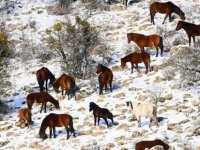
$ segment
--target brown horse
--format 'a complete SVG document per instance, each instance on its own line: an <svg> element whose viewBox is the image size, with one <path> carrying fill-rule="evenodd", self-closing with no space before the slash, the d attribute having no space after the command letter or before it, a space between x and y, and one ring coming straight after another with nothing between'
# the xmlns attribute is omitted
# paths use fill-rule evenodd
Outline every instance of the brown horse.
<svg viewBox="0 0 200 150"><path fill-rule="evenodd" d="M200 36L200 24L198 24L198 25L183 21L179 21L176 27L176 31L177 31L183 28L186 32L188 36L189 40L189 47L191 44L191 36L193 39L194 45L195 43L195 36Z"/></svg>
<svg viewBox="0 0 200 150"><path fill-rule="evenodd" d="M139 53L136 52L132 53L128 55L123 58L121 58L121 68L123 69L128 61L129 62L131 63L131 73L133 73L133 69L134 67L136 68L138 72L140 72L138 68L138 63L142 63L143 62L146 68L146 75L148 72L148 68L150 68L150 56L147 52ZM135 67L134 65L135 63Z"/></svg>
<svg viewBox="0 0 200 150"><path fill-rule="evenodd" d="M31 111L32 107L32 106L34 102L41 103L42 103L40 113L41 113L43 108L44 106L44 110L46 114L46 106L47 102L49 102L53 104L57 109L60 109L59 102L52 97L51 95L46 92L41 92L39 93L32 93L28 94L27 99L26 97L28 107Z"/></svg>
<svg viewBox="0 0 200 150"><path fill-rule="evenodd" d="M168 150L169 149L169 145L158 139L151 141L141 141L136 144L135 149L136 150L145 150L146 148L150 148L149 149L155 146L161 145L162 147L163 145L164 150Z"/></svg>
<svg viewBox="0 0 200 150"><path fill-rule="evenodd" d="M173 13L177 13L175 14L179 15L182 20L185 20L185 15L183 11L177 6L171 2L169 1L164 3L156 2L155 2L150 5L150 9L151 23L155 24L154 19L154 17L157 12L159 13L166 14L163 22L164 25L164 23L168 16L169 16L169 21L171 17L172 12Z"/></svg>
<svg viewBox="0 0 200 150"><path fill-rule="evenodd" d="M56 92L58 92L60 86L62 90L62 96L64 92L64 88L65 89L68 96L68 100L71 93L71 97L74 96L75 96L75 90L76 86L75 83L75 79L72 77L68 75L64 74L58 78L54 84L53 87Z"/></svg>
<svg viewBox="0 0 200 150"><path fill-rule="evenodd" d="M51 113L45 117L42 122L39 132L40 138L44 140L48 137L47 136L45 132L48 126L49 128L50 133L49 134L51 139L52 135L52 128L53 130L53 135L55 139L56 135L55 133L56 131L55 127L60 127L64 126L66 130L67 134L67 139L69 139L69 132L70 130L73 134L75 138L75 134L73 126L73 120L72 116L71 116L67 114L57 114Z"/></svg>
<svg viewBox="0 0 200 150"><path fill-rule="evenodd" d="M98 81L99 79L99 89L100 87L99 95L100 95L102 94L103 96L103 88L105 84L105 92L107 89L107 85L109 82L110 86L110 90L112 93L112 86L113 74L111 70L112 69L110 69L106 67L101 64L98 64L96 73L99 74Z"/></svg>
<svg viewBox="0 0 200 150"><path fill-rule="evenodd" d="M160 53L162 57L163 49L163 38L160 36L156 34L148 35L141 34L135 33L128 33L127 35L128 43L132 42L131 41L135 42L140 48L142 53L143 51L144 53L144 47L148 47L155 46L156 48L156 57L158 57L158 48L162 49L161 50L161 53Z"/></svg>
<svg viewBox="0 0 200 150"><path fill-rule="evenodd" d="M43 87L45 80L46 82L46 91L48 91L47 85L48 79L50 79L50 83L48 84L53 84L55 80L55 76L50 72L48 68L42 67L41 69L37 70L36 75L36 76L39 86L41 93L43 91Z"/></svg>
<svg viewBox="0 0 200 150"><path fill-rule="evenodd" d="M89 109L90 112L93 111L94 117L94 124L96 127L96 120L98 117L98 124L99 126L100 118L103 118L104 119L106 123L108 128L109 128L108 122L107 119L108 117L112 122L113 125L114 123L113 119L113 115L108 109L104 108L101 108L93 102L90 102Z"/></svg>
<svg viewBox="0 0 200 150"><path fill-rule="evenodd" d="M27 122L28 124L28 129L32 123L32 118L31 120L32 113L31 115L31 110L27 108L23 108L19 110L19 114L18 114L20 126L25 123Z"/></svg>

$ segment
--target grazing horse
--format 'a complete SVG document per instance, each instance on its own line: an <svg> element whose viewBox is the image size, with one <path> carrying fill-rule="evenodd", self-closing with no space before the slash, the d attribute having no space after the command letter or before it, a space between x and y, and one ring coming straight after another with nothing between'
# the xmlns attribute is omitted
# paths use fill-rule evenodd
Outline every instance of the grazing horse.
<svg viewBox="0 0 200 150"><path fill-rule="evenodd" d="M41 69L37 70L36 75L37 80L39 85L40 91L41 93L43 91L43 87L45 80L46 82L46 91L48 91L47 85L48 79L50 79L50 83L48 84L53 84L55 80L55 76L50 72L48 68L42 67Z"/></svg>
<svg viewBox="0 0 200 150"><path fill-rule="evenodd" d="M200 36L200 24L197 25L195 24L183 21L179 21L176 27L176 31L177 31L183 28L186 32L188 36L189 40L189 47L191 44L191 36L193 39L194 45L195 43L195 36Z"/></svg>
<svg viewBox="0 0 200 150"><path fill-rule="evenodd" d="M32 118L31 120L32 113L31 115L31 110L27 108L23 108L19 110L19 114L18 114L20 126L22 125L22 124L27 122L28 124L28 129L32 123Z"/></svg>
<svg viewBox="0 0 200 150"><path fill-rule="evenodd" d="M75 138L75 134L73 126L73 120L72 116L71 116L67 114L57 114L51 113L45 117L42 122L39 132L40 138L44 140L48 137L47 136L45 132L48 126L49 128L49 133L51 139L52 135L52 128L53 130L53 136L55 139L56 135L55 133L56 131L55 127L60 127L64 126L66 130L67 134L67 139L69 139L70 135L69 137L69 132L70 130L73 134Z"/></svg>
<svg viewBox="0 0 200 150"><path fill-rule="evenodd" d="M39 93L32 93L28 94L27 99L26 97L28 107L31 111L32 107L32 106L34 102L41 103L42 103L40 113L41 113L43 108L44 106L44 110L46 114L46 106L47 102L49 102L53 104L57 109L60 109L59 102L52 97L51 95L46 92L41 92Z"/></svg>
<svg viewBox="0 0 200 150"><path fill-rule="evenodd" d="M99 95L100 95L102 94L103 96L103 88L105 84L105 92L107 89L107 85L109 82L110 86L110 90L112 93L112 86L113 74L111 70L112 69L110 69L106 67L101 64L98 64L96 73L99 74L98 81L99 79L99 89L100 87Z"/></svg>
<svg viewBox="0 0 200 150"><path fill-rule="evenodd" d="M75 90L76 86L75 83L75 79L72 77L68 75L64 74L60 76L55 82L53 86L54 90L57 92L59 91L59 87L61 87L62 91L62 96L64 92L64 88L65 89L68 96L68 100L71 93L71 97L74 96L75 96Z"/></svg>
<svg viewBox="0 0 200 150"><path fill-rule="evenodd" d="M169 149L169 145L162 141L158 139L156 139L152 141L141 141L137 143L136 142L135 150L145 150L147 147L149 149L155 146L161 145L162 147L163 145L164 150L168 150Z"/></svg>
<svg viewBox="0 0 200 150"><path fill-rule="evenodd" d="M112 122L113 125L114 123L113 119L113 115L108 109L104 108L101 108L96 104L94 102L90 102L89 109L90 112L93 111L94 117L94 124L96 127L96 120L98 117L98 124L99 126L100 118L103 118L104 119L106 123L108 128L109 128L108 122L107 119L108 117Z"/></svg>
<svg viewBox="0 0 200 150"><path fill-rule="evenodd" d="M128 55L123 58L121 58L121 68L123 69L128 61L129 62L131 63L131 73L133 73L133 68L135 67L138 71L139 72L140 72L138 68L138 63L142 63L143 62L146 68L146 75L148 72L148 68L150 68L150 55L146 52L140 53L134 52ZM134 65L135 63L136 67Z"/></svg>
<svg viewBox="0 0 200 150"><path fill-rule="evenodd" d="M156 53L156 57L158 57L158 49L159 47L161 51L161 55L162 57L163 49L163 38L160 36L156 34L148 35L141 34L137 33L128 33L127 35L128 43L130 43L132 41L136 43L139 47L141 50L141 52L144 52L144 47L148 47L155 46L157 52Z"/></svg>
<svg viewBox="0 0 200 150"><path fill-rule="evenodd" d="M150 5L150 9L151 23L155 24L154 19L154 17L157 12L159 13L166 14L163 22L164 25L164 23L168 16L169 16L169 21L171 17L172 12L173 13L177 13L175 14L179 15L182 20L185 20L185 15L183 11L177 6L171 2L169 1L164 3L156 2L155 2Z"/></svg>
<svg viewBox="0 0 200 150"><path fill-rule="evenodd" d="M157 114L155 105L151 103L142 103L144 104L137 103L133 103L130 101L126 102L127 106L129 106L130 105L134 115L135 115L138 122L138 127L141 127L141 117L150 118L151 118L150 121L150 125L149 125L150 127L153 120L157 122Z"/></svg>

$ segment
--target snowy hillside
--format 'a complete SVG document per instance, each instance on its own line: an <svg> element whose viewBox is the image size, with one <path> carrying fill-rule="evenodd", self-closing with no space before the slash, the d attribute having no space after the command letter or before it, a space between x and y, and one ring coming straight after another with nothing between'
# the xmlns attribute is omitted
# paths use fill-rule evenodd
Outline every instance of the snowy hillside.
<svg viewBox="0 0 200 150"><path fill-rule="evenodd" d="M10 71L10 81L12 85L8 91L9 95L3 100L12 109L11 113L6 114L0 124L0 149L43 149L47 150L60 149L75 150L112 149L118 150L135 149L135 144L140 141L147 140L161 139L170 145L172 149L179 150L200 150L200 121L199 117L200 111L200 87L191 86L183 89L180 85L180 75L176 75L172 80L168 80L163 76L164 70L163 62L173 54L169 51L177 37L182 39L181 47L188 47L188 38L184 30L175 31L176 25L180 18L176 17L171 23L167 19L164 25L162 23L164 18L164 14L156 14L155 19L155 25L151 24L149 13L149 5L154 0L142 0L141 2L135 3L126 7L120 3L111 4L108 11L95 11L89 20L91 24L101 29L101 36L105 38L105 42L113 49L110 52L111 62L108 67L113 71L113 92L108 91L99 97L99 92L98 75L96 75L90 80L85 80L77 79L76 83L80 88L81 92L77 92L76 98L68 100L67 96L63 98L60 93L55 93L50 86L50 94L59 101L61 109L57 110L49 103L47 105L47 113L40 113L41 104L34 104L32 110L32 115L33 125L29 128L20 128L16 126L18 112L20 108L27 108L26 97L30 92L39 92L38 84L36 78L36 71L42 67L47 67L54 74L56 78L63 74L59 60L56 56L49 61L43 62L37 59L30 61L12 58L10 64L7 69ZM10 39L14 42L16 51L23 54L21 42L27 38L34 45L38 45L44 42L43 40L44 32L47 28L51 28L54 24L65 20L67 16L59 15L54 13L53 7L59 4L54 0L21 0L13 9L11 8L9 15L1 12L2 20L5 24L5 29L8 31ZM129 63L123 71L120 67L120 59L131 52L136 51L138 48L134 42L127 44L127 33L135 32L145 34L158 34L164 37L164 48L163 57L159 56L155 57L156 52L154 47L145 49L151 56L151 66L154 70L145 75L145 68L142 62L139 64L140 74L134 69L132 75ZM64 127L56 128L56 138L41 140L39 136L39 131L43 118L50 113L65 113L70 114L73 118L76 137L71 136L69 140L65 140L67 135ZM137 121L132 118L132 113L130 109L126 104L127 101L138 102L148 102L152 101L150 94L160 94L161 98L159 99L157 116L161 119L157 126L149 127L150 120L142 117L142 127L138 127ZM185 13L186 20L200 25L200 5L199 1L189 0L177 0L173 2L181 8ZM94 120L93 113L89 111L89 102L95 102L101 107L109 109L113 113L115 125L108 129L106 124L102 118L99 126L94 126ZM81 7L82 3L78 0L72 4L80 14L87 11ZM94 55L93 57L97 60L96 64L101 63L102 59ZM167 36L165 34L173 31L173 37ZM72 12L70 15L73 21L76 13ZM49 137L49 128L45 131ZM5 2L1 2L1 8ZM198 36L196 41L200 40ZM174 49L178 48L175 45Z"/></svg>

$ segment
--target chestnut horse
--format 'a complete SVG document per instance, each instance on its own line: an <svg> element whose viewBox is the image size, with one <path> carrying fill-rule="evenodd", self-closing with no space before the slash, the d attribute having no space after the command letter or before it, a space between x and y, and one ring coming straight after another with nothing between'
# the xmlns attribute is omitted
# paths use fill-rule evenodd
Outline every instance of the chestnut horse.
<svg viewBox="0 0 200 150"><path fill-rule="evenodd" d="M31 111L32 107L32 106L34 102L41 103L42 103L40 113L41 113L43 108L44 106L44 110L46 114L46 106L47 102L49 102L53 104L57 109L60 109L59 102L52 97L51 95L46 92L41 92L39 93L32 93L28 94L27 99L26 97L28 107Z"/></svg>
<svg viewBox="0 0 200 150"><path fill-rule="evenodd" d="M99 86L100 90L99 91L99 95L100 95L102 94L103 96L103 88L105 85L105 92L107 89L107 85L109 82L110 86L110 90L112 93L112 86L113 74L111 70L112 69L110 69L106 67L101 64L98 64L96 73L99 74L98 81L99 79Z"/></svg>
<svg viewBox="0 0 200 150"><path fill-rule="evenodd" d="M141 52L144 52L144 47L148 47L155 46L157 52L156 53L156 57L158 57L158 49L159 47L161 51L160 55L161 54L162 57L163 49L163 38L160 36L156 34L148 35L141 34L137 33L128 33L127 35L128 43L130 43L132 41L136 43L139 47L141 50Z"/></svg>
<svg viewBox="0 0 200 150"><path fill-rule="evenodd" d="M47 85L48 79L50 79L50 83L48 84L53 84L55 80L55 76L50 72L48 68L42 67L41 69L37 70L36 75L37 80L39 85L40 91L41 93L43 91L43 87L45 80L46 82L46 91L48 91Z"/></svg>
<svg viewBox="0 0 200 150"><path fill-rule="evenodd" d="M69 132L70 130L73 134L75 138L75 134L73 126L73 120L72 116L71 116L67 114L57 114L51 113L45 117L42 122L39 132L40 138L44 140L47 138L47 134L45 132L48 126L49 128L49 133L51 139L52 135L52 128L53 130L53 136L55 139L56 135L56 131L55 127L60 127L64 126L66 130L67 134L67 139L69 139Z"/></svg>
<svg viewBox="0 0 200 150"><path fill-rule="evenodd" d="M109 128L109 127L108 123L107 118L111 120L112 122L112 124L114 124L113 117L113 115L108 109L99 107L98 105L93 102L90 102L89 109L90 112L93 111L94 117L94 124L96 127L96 121L98 117L98 124L99 126L100 118L103 118L104 119L106 123L108 128Z"/></svg>
<svg viewBox="0 0 200 150"><path fill-rule="evenodd" d="M150 5L150 11L151 23L155 24L154 19L154 17L157 12L159 13L166 14L163 22L164 25L164 23L168 16L170 21L171 15L173 13L177 13L175 14L179 15L182 20L185 20L185 15L183 11L177 6L171 2L169 1L164 3L156 2L155 2Z"/></svg>
<svg viewBox="0 0 200 150"><path fill-rule="evenodd" d="M126 65L127 62L130 62L131 64L131 73L133 73L133 69L134 67L136 68L138 72L140 72L138 68L138 63L142 63L143 62L146 68L146 75L148 72L148 68L150 68L150 55L146 52L140 53L134 52L128 55L123 58L121 58L121 68L123 69ZM134 65L135 63L135 66Z"/></svg>
<svg viewBox="0 0 200 150"><path fill-rule="evenodd" d="M188 36L189 40L189 47L191 44L191 36L193 39L194 45L195 43L195 36L200 36L200 24L197 25L195 24L183 21L179 21L176 27L176 31L177 31L183 28L186 32Z"/></svg>
<svg viewBox="0 0 200 150"><path fill-rule="evenodd" d="M64 92L64 88L65 89L68 96L68 100L71 93L71 97L74 96L75 96L75 90L76 86L75 83L75 79L72 77L68 75L64 74L60 76L55 82L53 86L54 90L57 92L59 91L59 87L61 87L62 91L62 96Z"/></svg>
<svg viewBox="0 0 200 150"><path fill-rule="evenodd" d="M22 125L22 124L27 122L28 124L28 129L32 123L32 118L31 120L32 113L31 115L31 110L27 108L23 108L19 110L19 114L18 114L20 125Z"/></svg>
<svg viewBox="0 0 200 150"><path fill-rule="evenodd" d="M145 150L147 147L149 149L155 146L161 145L162 147L163 145L164 150L168 150L169 149L169 145L162 141L158 139L151 141L141 141L137 143L136 142L135 150Z"/></svg>

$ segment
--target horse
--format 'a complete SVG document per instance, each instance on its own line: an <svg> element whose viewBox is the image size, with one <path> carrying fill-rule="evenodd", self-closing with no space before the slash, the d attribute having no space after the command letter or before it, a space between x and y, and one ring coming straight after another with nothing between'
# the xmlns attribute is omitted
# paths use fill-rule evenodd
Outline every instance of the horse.
<svg viewBox="0 0 200 150"><path fill-rule="evenodd" d="M150 55L146 52L140 53L134 52L122 58L121 59L121 68L123 69L128 61L129 62L131 63L131 73L133 73L133 68L135 67L138 71L139 72L140 72L138 68L138 63L142 63L143 62L146 68L146 75L148 72L148 68L150 68ZM135 63L136 67L134 65Z"/></svg>
<svg viewBox="0 0 200 150"><path fill-rule="evenodd" d="M182 19L180 20L185 20L185 13L177 6L173 3L169 1L167 2L162 3L158 2L153 2L150 6L150 10L151 24L152 22L155 26L154 17L157 12L159 13L166 14L164 20L162 24L164 24L164 23L168 16L169 16L169 21L171 17L172 12L173 13L175 13Z"/></svg>
<svg viewBox="0 0 200 150"><path fill-rule="evenodd" d="M200 24L197 25L195 24L183 21L180 21L177 23L176 30L177 31L183 28L186 32L188 36L189 40L189 47L191 44L191 36L193 39L194 45L195 43L195 36L200 36Z"/></svg>
<svg viewBox="0 0 200 150"><path fill-rule="evenodd" d="M98 124L99 126L100 118L103 118L105 121L107 125L107 128L109 128L108 122L107 119L108 117L112 122L112 124L114 124L113 117L113 115L108 109L99 107L98 105L93 102L90 102L89 106L89 110L90 112L93 111L94 119L94 126L96 126L96 120L98 117Z"/></svg>
<svg viewBox="0 0 200 150"><path fill-rule="evenodd" d="M26 97L28 107L31 111L32 107L32 106L34 102L41 103L42 103L40 113L41 113L43 108L44 106L44 111L46 114L46 106L47 102L49 102L53 104L57 109L60 109L59 102L52 97L51 95L46 92L41 92L37 93L32 93L28 94L27 99Z"/></svg>
<svg viewBox="0 0 200 150"><path fill-rule="evenodd" d="M64 88L65 89L68 96L68 101L69 99L70 93L71 95L72 96L70 97L75 96L75 90L76 86L75 83L75 79L72 77L68 75L64 74L62 75L57 79L53 85L53 89L57 92L59 91L59 87L61 87L62 91L62 96L64 92Z"/></svg>
<svg viewBox="0 0 200 150"><path fill-rule="evenodd" d="M163 49L163 38L160 36L156 34L148 35L141 34L137 33L128 33L127 35L128 43L130 43L132 41L136 43L139 47L141 50L141 52L144 52L144 47L148 47L155 46L157 52L156 53L156 57L158 57L158 49L159 47L161 51L161 55L162 57Z"/></svg>
<svg viewBox="0 0 200 150"><path fill-rule="evenodd" d="M158 139L156 139L152 141L141 141L137 143L136 142L135 150L145 150L146 148L150 148L149 149L155 146L161 145L161 147L162 145L164 150L168 150L169 149L169 145L162 141Z"/></svg>
<svg viewBox="0 0 200 150"><path fill-rule="evenodd" d="M149 125L150 127L153 120L157 122L157 114L155 105L151 103L142 103L144 104L136 103L132 103L131 101L127 101L126 103L128 107L130 105L134 115L135 115L138 122L138 127L141 127L141 117L150 118L150 125Z"/></svg>
<svg viewBox="0 0 200 150"><path fill-rule="evenodd" d="M45 132L48 126L49 128L49 134L51 139L52 135L52 128L53 130L53 136L55 139L56 135L55 133L56 131L55 127L60 127L64 126L66 130L67 134L67 138L68 140L70 136L69 135L69 131L71 131L72 132L74 137L75 137L75 134L73 126L73 120L72 116L71 116L67 114L57 114L51 113L45 117L42 122L41 125L39 132L40 138L44 140L48 137L46 133Z"/></svg>
<svg viewBox="0 0 200 150"><path fill-rule="evenodd" d="M27 122L28 126L29 129L32 123L32 118L31 120L32 113L31 115L31 110L27 108L23 108L19 110L19 114L18 115L19 119L18 123L20 123L20 126L25 123Z"/></svg>
<svg viewBox="0 0 200 150"><path fill-rule="evenodd" d="M48 91L47 85L48 79L50 79L50 83L48 84L53 84L55 80L55 76L50 72L48 68L44 67L40 68L42 69L37 70L36 75L37 80L39 85L40 91L41 93L43 91L43 87L45 80L46 82L46 91Z"/></svg>
<svg viewBox="0 0 200 150"><path fill-rule="evenodd" d="M100 90L99 91L99 95L100 95L102 94L103 96L103 88L105 84L105 92L107 89L107 85L109 82L110 86L110 90L112 93L112 88L113 74L111 70L112 69L110 69L106 67L101 64L98 64L96 73L99 74L98 78L99 82L99 86Z"/></svg>

